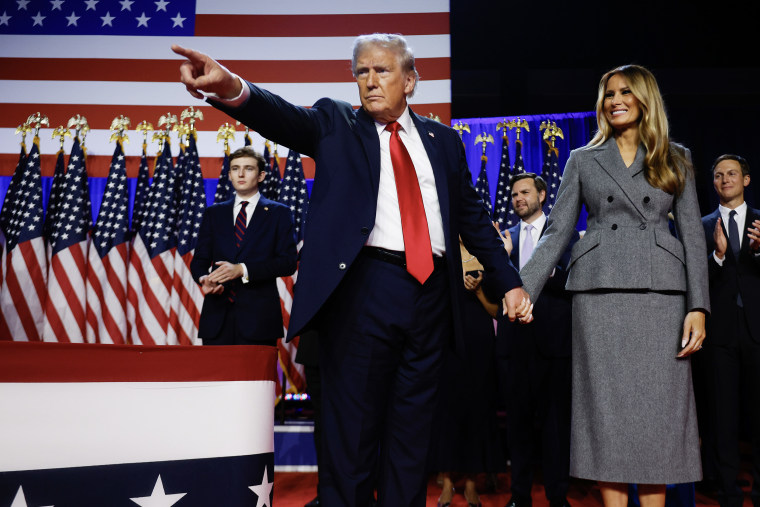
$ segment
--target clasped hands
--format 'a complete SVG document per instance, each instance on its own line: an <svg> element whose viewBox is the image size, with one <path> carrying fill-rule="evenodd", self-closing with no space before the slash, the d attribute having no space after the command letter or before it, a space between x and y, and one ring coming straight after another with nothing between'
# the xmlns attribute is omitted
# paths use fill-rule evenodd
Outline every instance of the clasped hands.
<svg viewBox="0 0 760 507"><path fill-rule="evenodd" d="M517 287L507 292L503 299L504 315L507 315L511 322L517 320L521 323L528 323L532 322L533 318L532 310L534 305L530 300L529 294L521 287Z"/></svg>
<svg viewBox="0 0 760 507"><path fill-rule="evenodd" d="M223 283L242 277L244 274L243 268L241 264L235 264L225 261L219 261L214 263L218 267L208 275L201 276L199 280L202 292L204 296L208 294L221 294L224 290Z"/></svg>

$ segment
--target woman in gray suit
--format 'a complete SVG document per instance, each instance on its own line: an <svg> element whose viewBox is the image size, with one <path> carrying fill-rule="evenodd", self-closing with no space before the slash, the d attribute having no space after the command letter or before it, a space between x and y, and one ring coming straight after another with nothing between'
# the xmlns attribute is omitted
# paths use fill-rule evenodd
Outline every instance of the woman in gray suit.
<svg viewBox="0 0 760 507"><path fill-rule="evenodd" d="M656 80L646 68L629 64L606 73L601 79L596 107L598 132L588 145L571 153L547 228L532 257L520 273L531 300L535 301L571 236L583 204L588 213L588 230L572 250L567 288L573 292L571 476L598 480L606 507L626 507L628 483L637 483L642 507L662 507L665 502L665 484L692 482L702 477L689 355L700 349L705 336L705 315L709 310L705 246L689 151L670 141L666 113ZM674 215L677 237L668 229L668 212Z"/></svg>

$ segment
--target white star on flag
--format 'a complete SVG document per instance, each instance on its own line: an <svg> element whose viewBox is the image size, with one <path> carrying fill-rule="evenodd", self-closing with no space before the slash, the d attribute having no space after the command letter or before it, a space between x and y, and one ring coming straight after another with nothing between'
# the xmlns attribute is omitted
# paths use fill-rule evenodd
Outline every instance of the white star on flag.
<svg viewBox="0 0 760 507"><path fill-rule="evenodd" d="M146 16L144 12L143 12L141 16L136 18L135 18L138 22L138 27L141 26L145 26L147 29L148 25L148 21L152 18Z"/></svg>
<svg viewBox="0 0 760 507"><path fill-rule="evenodd" d="M26 502L24 493L23 492L23 488L20 486L18 491L10 507L28 507ZM40 506L43 507L55 507L51 505L52 506Z"/></svg>
<svg viewBox="0 0 760 507"><path fill-rule="evenodd" d="M166 495L164 489L160 475L159 476L150 497L143 497L131 498L129 499L142 507L171 507L183 497L187 494L184 493Z"/></svg>
<svg viewBox="0 0 760 507"><path fill-rule="evenodd" d="M271 507L270 501L270 497L273 485L273 483L268 480L267 470L265 466L262 482L258 485L248 487L257 495L258 499L256 507Z"/></svg>

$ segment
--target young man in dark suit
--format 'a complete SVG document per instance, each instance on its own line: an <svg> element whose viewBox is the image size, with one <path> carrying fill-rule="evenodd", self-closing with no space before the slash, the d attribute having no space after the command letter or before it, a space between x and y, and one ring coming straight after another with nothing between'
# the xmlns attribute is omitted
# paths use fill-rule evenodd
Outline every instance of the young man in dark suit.
<svg viewBox="0 0 760 507"><path fill-rule="evenodd" d="M718 209L702 218L706 238L712 311L707 320L707 339L701 360L706 376L708 425L711 429L718 477L718 496L721 507L741 507L744 495L736 482L740 466L738 443L743 413L749 418L747 426L751 443L752 500L755 507L760 507L760 312L760 211L749 207L744 200L744 189L750 182L749 166L745 159L736 155L726 154L717 158L712 169L714 186L720 201Z"/></svg>
<svg viewBox="0 0 760 507"><path fill-rule="evenodd" d="M535 321L524 325L512 323L505 319L499 319L496 346L501 387L506 403L506 426L511 465L511 497L507 507L528 507L532 505L531 492L533 480L534 449L542 448L541 462L546 496L551 507L563 507L568 505L566 497L569 485L571 316L571 295L565 289L571 248L580 237L576 231L553 273L535 303L534 310ZM522 173L511 177L512 207L521 220L503 236L512 264L521 267L527 262L546 227L547 218L542 210L546 195L547 185L541 177L532 173Z"/></svg>
<svg viewBox="0 0 760 507"><path fill-rule="evenodd" d="M284 335L280 301L276 283L276 278L293 274L296 268L297 253L292 213L288 207L260 196L258 186L265 176L265 159L251 148L247 146L234 151L230 156L229 178L235 190L235 198L207 207L200 229L198 240L191 266L192 275L200 285L205 297L199 324L199 336L205 345L237 345L241 344L276 345L276 341Z"/></svg>

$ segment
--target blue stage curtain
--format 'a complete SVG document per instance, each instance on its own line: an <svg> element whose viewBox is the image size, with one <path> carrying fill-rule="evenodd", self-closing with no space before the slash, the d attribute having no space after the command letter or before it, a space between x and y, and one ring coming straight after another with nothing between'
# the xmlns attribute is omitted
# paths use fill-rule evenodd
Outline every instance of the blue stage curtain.
<svg viewBox="0 0 760 507"><path fill-rule="evenodd" d="M526 171L541 174L547 145L543 138L543 132L538 129L542 121L549 120L555 122L562 131L564 139L557 138L555 144L559 151L558 157L560 170L563 171L571 150L586 145L597 129L595 112L571 113L520 116L519 119L527 121L530 131L521 130L520 138L523 144L522 155ZM451 126L460 122L469 126L470 132L463 132L462 138L465 146L467 161L475 184L481 165L482 143L475 144L475 139L484 132L493 136L494 144L488 143L486 148L487 164L487 172L491 196L495 199L502 153L502 144L503 130L497 131L497 123L517 119L517 115L504 117L470 118L452 119ZM510 167L514 166L516 133L514 129L508 131ZM586 215L584 210L577 226L579 230L585 230Z"/></svg>

